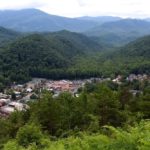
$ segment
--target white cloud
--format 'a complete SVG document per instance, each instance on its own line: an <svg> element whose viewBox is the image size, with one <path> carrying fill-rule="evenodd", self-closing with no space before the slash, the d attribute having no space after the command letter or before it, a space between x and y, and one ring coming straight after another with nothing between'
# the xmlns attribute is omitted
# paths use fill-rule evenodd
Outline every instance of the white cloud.
<svg viewBox="0 0 150 150"><path fill-rule="evenodd" d="M89 2L89 0L77 0L77 1L81 7L82 7L86 6Z"/></svg>
<svg viewBox="0 0 150 150"><path fill-rule="evenodd" d="M18 9L29 8L36 7L34 8L39 7L40 7L44 5L41 0L24 0L26 1L18 0L0 0L0 9Z"/></svg>
<svg viewBox="0 0 150 150"><path fill-rule="evenodd" d="M63 16L72 17L87 15L92 16L106 15L110 15L126 17L150 17L150 11L149 7L150 5L150 1L148 0L0 0L0 9L13 9L32 8L37 8L45 11L49 13Z"/></svg>

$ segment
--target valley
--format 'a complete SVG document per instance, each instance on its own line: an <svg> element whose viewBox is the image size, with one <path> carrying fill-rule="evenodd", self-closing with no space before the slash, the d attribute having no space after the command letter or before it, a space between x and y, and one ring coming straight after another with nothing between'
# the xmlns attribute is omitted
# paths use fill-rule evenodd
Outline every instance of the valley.
<svg viewBox="0 0 150 150"><path fill-rule="evenodd" d="M113 16L98 16L93 17L87 16L71 18L53 15L37 9L9 10L0 11L0 130L0 149L5 150L75 150L83 149L88 150L148 150L150 146L149 142L150 136L150 44L150 22L148 18L139 19L132 18L125 18Z"/></svg>

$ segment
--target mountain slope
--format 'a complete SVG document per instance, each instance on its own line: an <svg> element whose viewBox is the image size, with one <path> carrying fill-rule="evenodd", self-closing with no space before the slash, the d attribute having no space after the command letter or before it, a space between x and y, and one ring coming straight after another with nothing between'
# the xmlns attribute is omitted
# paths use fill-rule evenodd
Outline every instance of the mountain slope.
<svg viewBox="0 0 150 150"><path fill-rule="evenodd" d="M120 48L116 48L112 50L104 51L102 53L98 54L96 53L94 54L83 58L83 57L76 61L75 68L81 72L85 71L86 70L88 72L94 72L95 70L95 74L99 76L114 77L119 74L122 75L129 75L130 73L141 74L145 73L150 74L150 36L146 36L128 44Z"/></svg>
<svg viewBox="0 0 150 150"><path fill-rule="evenodd" d="M148 22L143 20L127 19L123 19L125 20L121 20L113 22L105 23L101 25L86 32L85 34L89 36L96 36L98 41L109 43L109 44L120 45L125 44L138 38L139 37L150 34L150 22Z"/></svg>
<svg viewBox="0 0 150 150"><path fill-rule="evenodd" d="M145 73L149 74L150 72L150 40L150 36L146 36L144 37L132 42L121 48L120 49L110 53L106 56L106 59L111 61L115 68L114 70L117 70L117 72L136 73L136 74L141 73Z"/></svg>
<svg viewBox="0 0 150 150"><path fill-rule="evenodd" d="M144 37L143 37L137 40L132 42L120 49L120 51L118 51L119 54L125 57L143 57L149 59L150 57L150 36L146 36Z"/></svg>
<svg viewBox="0 0 150 150"><path fill-rule="evenodd" d="M19 33L14 31L1 27L0 28L0 47L1 47L7 43L13 41L14 40L22 34Z"/></svg>
<svg viewBox="0 0 150 150"><path fill-rule="evenodd" d="M97 44L83 35L75 33L71 33L67 31L60 31L62 32L39 34L35 34L24 37L21 38L12 43L4 49L2 50L0 54L0 61L2 65L0 67L0 73L8 77L13 81L23 81L27 80L31 77L41 77L57 79L58 78L67 78L65 77L71 78L71 77L76 75L76 73L70 72L72 73L68 73L68 69L75 64L74 59L79 56L84 58L84 56L91 52L95 51L95 52L101 49L101 47L98 49L98 44ZM97 45L97 47L94 46Z"/></svg>
<svg viewBox="0 0 150 150"><path fill-rule="evenodd" d="M84 31L89 29L95 26L96 24L95 22L83 20L67 18L53 15L50 15L46 13L36 9L25 9L23 10L13 11L7 10L9 11L0 11L0 26L1 26L15 30L19 31L28 32L32 32L36 31L40 32L47 31L57 31L65 29L67 30L74 31Z"/></svg>
<svg viewBox="0 0 150 150"><path fill-rule="evenodd" d="M109 77L118 74L141 73L150 73L150 36L144 37L137 40L121 48L115 50L98 52L104 48L87 37L80 34L66 31L61 31L59 32L50 33L34 34L30 35L18 39L14 42L6 46L0 53L0 64L1 62L0 70L0 74L4 76L6 79L10 79L12 81L22 82L28 80L32 77L38 77L56 79L64 78L71 79L82 78L105 76Z"/></svg>
<svg viewBox="0 0 150 150"><path fill-rule="evenodd" d="M78 33L72 32L70 32L66 30L63 30L59 32L54 32L50 34L48 32L47 37L52 36L61 40L64 40L69 41L74 45L75 45L87 53L87 52L91 52L96 51L96 52L100 50L104 49L103 45L98 44L98 43L84 35Z"/></svg>

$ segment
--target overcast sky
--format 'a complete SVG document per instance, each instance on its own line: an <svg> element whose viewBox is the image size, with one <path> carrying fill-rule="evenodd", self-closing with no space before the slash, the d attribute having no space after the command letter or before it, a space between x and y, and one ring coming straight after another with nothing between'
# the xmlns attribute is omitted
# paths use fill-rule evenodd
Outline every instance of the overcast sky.
<svg viewBox="0 0 150 150"><path fill-rule="evenodd" d="M5 9L16 9L31 8L35 8L40 9L51 14L52 14L69 17L88 16L99 16L106 15L126 17L141 18L143 18L150 17L150 0L0 0L0 9L4 10Z"/></svg>

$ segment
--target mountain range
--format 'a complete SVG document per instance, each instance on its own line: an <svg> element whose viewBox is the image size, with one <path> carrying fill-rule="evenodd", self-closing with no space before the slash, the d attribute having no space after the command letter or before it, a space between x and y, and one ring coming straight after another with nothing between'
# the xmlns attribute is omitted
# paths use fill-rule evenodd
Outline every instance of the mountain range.
<svg viewBox="0 0 150 150"><path fill-rule="evenodd" d="M0 26L1 26L12 29L17 31L26 32L35 32L53 31L57 31L66 29L67 30L79 32L81 31L85 31L95 26L98 23L92 21L76 19L69 18L57 16L48 14L42 11L35 9L25 9L23 10L12 10L0 11Z"/></svg>
<svg viewBox="0 0 150 150"><path fill-rule="evenodd" d="M54 32L63 30L67 30L73 32L77 32L82 33L88 36L101 44L107 45L108 47L115 46L122 46L122 45L132 41L142 36L144 36L150 34L150 25L149 18L144 19L146 20L134 19L124 19L119 17L107 16L90 17L88 16L74 18L70 18L59 16L49 14L37 9L24 9L22 10L10 10L0 11L0 26L19 32Z"/></svg>
<svg viewBox="0 0 150 150"><path fill-rule="evenodd" d="M50 15L35 9L26 9L28 10L8 11L0 12L0 25L9 27L8 28L0 27L0 74L6 79L11 81L24 82L33 77L40 77L56 79L65 78L86 78L96 76L107 76L107 77L118 74L141 73L149 73L150 63L149 59L150 55L150 36L144 36L150 34L150 22L144 20L130 19L123 19L116 17L97 17L93 18L89 17L82 17L74 19Z"/></svg>
<svg viewBox="0 0 150 150"><path fill-rule="evenodd" d="M142 36L149 35L150 33L150 22L144 20L130 19L124 19L120 20L111 22L108 22L93 28L86 32L85 34L89 36L97 37L97 40L101 42L105 42L109 44L116 45L120 45L127 44L127 43L136 39Z"/></svg>
<svg viewBox="0 0 150 150"><path fill-rule="evenodd" d="M105 51L105 47L92 39L82 34L68 31L64 30L57 32L50 33L48 32L24 34L20 34L3 28L4 37L8 37L5 43L0 50L0 74L12 81L22 82L27 81L32 77L40 77L56 79L65 78L85 78L93 76L108 76L116 74L140 73L149 72L150 64L149 58L150 56L150 38L149 36L141 38L124 46L123 47ZM14 38L7 42L10 38L11 32Z"/></svg>
<svg viewBox="0 0 150 150"><path fill-rule="evenodd" d="M84 35L77 33L67 31L63 30L58 32L50 33L37 33L26 35L21 36L15 40L13 40L5 46L6 47L1 48L0 55L0 60L1 64L0 69L0 73L4 75L14 81L25 81L31 77L43 77L56 79L65 77L71 78L77 75L68 69L75 64L75 59L79 57L83 57L83 58L91 53L96 53L102 50L102 46L97 43Z"/></svg>
<svg viewBox="0 0 150 150"><path fill-rule="evenodd" d="M107 60L110 60L113 65L116 66L114 70L118 70L118 73L122 73L122 74L126 72L127 74L131 73L138 74L146 73L149 74L150 70L150 35L148 36L144 36L146 37L139 38L136 40L127 44L119 49L109 53L108 54L106 57Z"/></svg>
<svg viewBox="0 0 150 150"><path fill-rule="evenodd" d="M78 32L82 32L90 29L98 25L106 22L115 21L120 19L122 18L109 16L95 17L86 17L70 18L59 16L48 14L40 10L36 9L24 9L22 10L10 10L0 11L0 26L1 26L12 29L17 31L26 32L34 32L53 31L66 30Z"/></svg>

